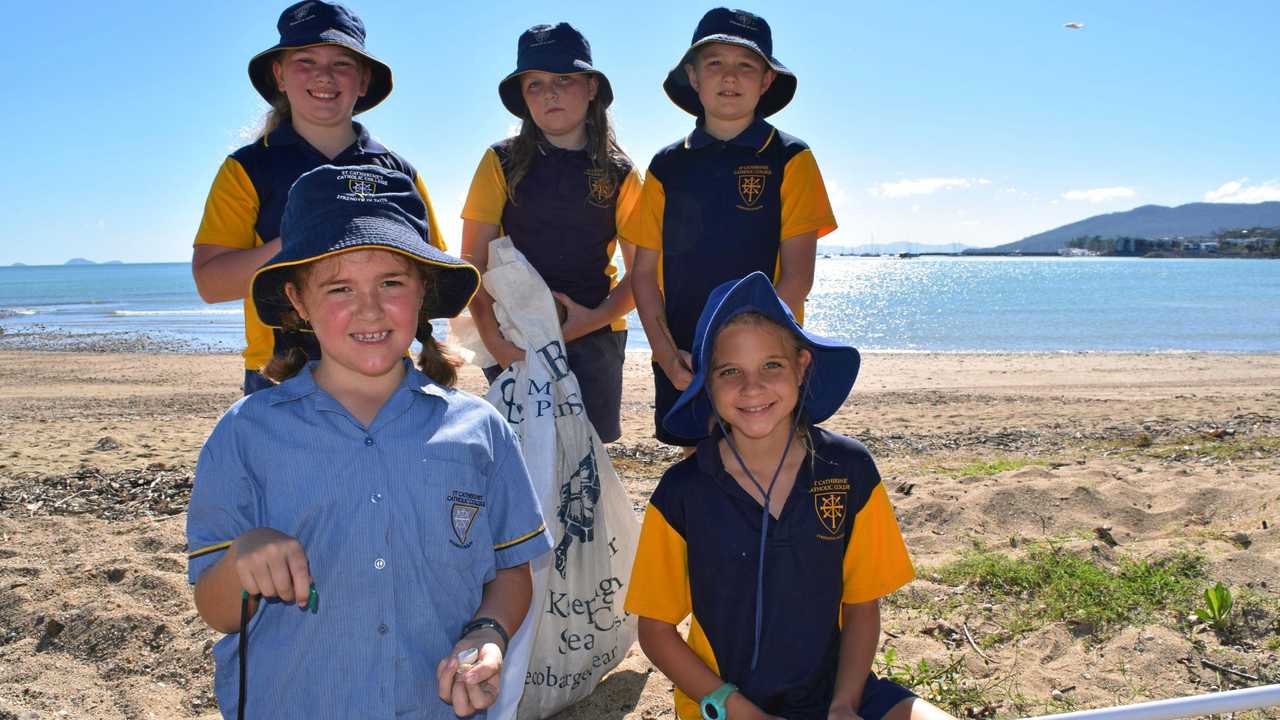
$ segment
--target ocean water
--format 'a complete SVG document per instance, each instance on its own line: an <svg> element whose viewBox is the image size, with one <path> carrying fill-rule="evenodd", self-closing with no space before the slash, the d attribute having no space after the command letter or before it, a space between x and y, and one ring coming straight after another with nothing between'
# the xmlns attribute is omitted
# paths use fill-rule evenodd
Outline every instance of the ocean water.
<svg viewBox="0 0 1280 720"><path fill-rule="evenodd" d="M1280 352L1280 261L1099 258L873 258L835 257L817 259L814 287L806 309L810 329L872 351L1011 352L1054 351L1176 351ZM0 327L11 333L34 330L67 334L139 334L165 339L179 349L239 350L244 340L240 302L206 305L196 294L188 263L73 266L0 267ZM642 329L632 312L628 349L648 349Z"/></svg>

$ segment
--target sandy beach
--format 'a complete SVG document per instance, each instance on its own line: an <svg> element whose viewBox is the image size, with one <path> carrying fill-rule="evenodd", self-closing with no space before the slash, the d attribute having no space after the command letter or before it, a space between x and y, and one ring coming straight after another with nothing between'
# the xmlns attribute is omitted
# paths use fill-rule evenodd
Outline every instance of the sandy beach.
<svg viewBox="0 0 1280 720"><path fill-rule="evenodd" d="M1155 354L868 354L853 395L827 427L863 439L875 454L918 570L917 580L884 602L883 670L918 682L917 691L970 717L1015 717L1280 682L1280 355ZM214 718L211 647L217 636L196 617L185 578L184 512L198 450L220 413L239 396L240 358L234 355L0 351L0 718ZM1195 593L1107 622L1047 616L1052 600L1035 588L1000 596L966 560L975 553L1013 558L1075 558L1108 572L1180 564ZM640 508L675 453L651 440L651 382L646 356L632 354L627 369L623 439L609 450L634 504ZM591 698L559 716L566 719L672 717L669 683L647 663L637 647ZM1220 580L1236 595L1235 615L1219 629L1190 618L1203 589ZM484 388L479 370L467 368L460 385L474 392ZM1079 597L1080 604L1105 605L1114 599Z"/></svg>

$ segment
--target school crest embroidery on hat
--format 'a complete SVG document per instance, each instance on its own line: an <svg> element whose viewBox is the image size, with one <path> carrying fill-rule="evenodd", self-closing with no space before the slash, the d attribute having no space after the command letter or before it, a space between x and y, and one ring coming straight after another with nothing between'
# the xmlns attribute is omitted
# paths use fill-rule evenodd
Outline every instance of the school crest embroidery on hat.
<svg viewBox="0 0 1280 720"><path fill-rule="evenodd" d="M295 25L310 19L313 16L312 11L315 3L305 3L294 10L292 15L293 19L291 24Z"/></svg>
<svg viewBox="0 0 1280 720"><path fill-rule="evenodd" d="M545 45L551 42L551 37L553 26L545 25L533 33L533 46Z"/></svg>
<svg viewBox="0 0 1280 720"><path fill-rule="evenodd" d="M338 180L344 184L345 191L339 193L339 199L362 201L373 199L378 193L381 187L387 185L387 179L372 173L355 170L344 170L338 175Z"/></svg>
<svg viewBox="0 0 1280 720"><path fill-rule="evenodd" d="M754 30L754 16L748 13L743 12L735 13L735 19L734 23L739 26L749 30Z"/></svg>
<svg viewBox="0 0 1280 720"><path fill-rule="evenodd" d="M588 199L590 203L598 207L610 207L616 187L616 183L608 173L602 170L590 169L585 171L588 187Z"/></svg>

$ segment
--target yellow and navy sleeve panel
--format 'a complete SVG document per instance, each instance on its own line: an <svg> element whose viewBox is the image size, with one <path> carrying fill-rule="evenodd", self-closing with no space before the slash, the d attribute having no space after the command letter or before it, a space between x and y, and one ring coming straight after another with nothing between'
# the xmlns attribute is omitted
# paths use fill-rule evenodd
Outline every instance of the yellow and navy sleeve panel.
<svg viewBox="0 0 1280 720"><path fill-rule="evenodd" d="M665 193L663 184L654 172L651 166L644 179L638 199L632 211L620 227L620 236L625 240L639 247L661 252L663 245L663 220L665 212Z"/></svg>
<svg viewBox="0 0 1280 720"><path fill-rule="evenodd" d="M446 238L442 235L429 194L421 175L415 172L412 176L417 190L423 199L426 210L429 233L428 241L431 245L443 251L448 251L448 243Z"/></svg>
<svg viewBox="0 0 1280 720"><path fill-rule="evenodd" d="M553 540L544 523L541 507L515 436L509 425L497 413L492 413L488 421L492 428L494 462L487 482L489 523L495 566L500 569L513 567L526 563L551 549Z"/></svg>
<svg viewBox="0 0 1280 720"><path fill-rule="evenodd" d="M193 585L207 569L219 561L235 539L248 530L263 525L264 514L259 489L248 473L240 457L240 450L234 427L237 410L244 405L242 400L224 415L215 427L198 458L187 517L188 581Z"/></svg>
<svg viewBox="0 0 1280 720"><path fill-rule="evenodd" d="M821 173L811 150L805 146L786 162L781 189L781 239L786 239L813 232L820 238L835 230L837 225Z"/></svg>
<svg viewBox="0 0 1280 720"><path fill-rule="evenodd" d="M615 222L620 235L628 220L637 207L642 195L643 185L640 173L635 167L631 165L620 188L616 204L616 211Z"/></svg>
<svg viewBox="0 0 1280 720"><path fill-rule="evenodd" d="M263 240L256 235L255 224L258 217L260 202L254 185L244 167L235 157L227 157L216 175L207 198L204 213L194 243L196 245L212 245L237 249L250 249L262 244Z"/></svg>
<svg viewBox="0 0 1280 720"><path fill-rule="evenodd" d="M691 613L692 606L690 595L686 543L683 535L672 526L662 512L651 502L646 508L638 547L634 562L625 608L629 613L676 625Z"/></svg>
<svg viewBox="0 0 1280 720"><path fill-rule="evenodd" d="M866 494L866 499L854 516L852 530L845 551L842 602L848 604L862 603L884 597L910 582L914 577L914 570L883 483L876 476L876 481Z"/></svg>
<svg viewBox="0 0 1280 720"><path fill-rule="evenodd" d="M474 174L461 215L463 219L491 225L501 225L503 211L507 201L507 184L501 161L494 147L489 147L485 152Z"/></svg>

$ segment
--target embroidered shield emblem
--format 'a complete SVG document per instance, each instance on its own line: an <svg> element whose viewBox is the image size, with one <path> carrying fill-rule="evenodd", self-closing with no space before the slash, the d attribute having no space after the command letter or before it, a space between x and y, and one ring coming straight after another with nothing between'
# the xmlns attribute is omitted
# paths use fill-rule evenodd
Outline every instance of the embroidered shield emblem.
<svg viewBox="0 0 1280 720"><path fill-rule="evenodd" d="M348 179L348 187L350 192L359 196L363 196L376 194L376 186L373 182L365 180Z"/></svg>
<svg viewBox="0 0 1280 720"><path fill-rule="evenodd" d="M758 201L763 193L766 179L764 175L744 175L738 175L738 191L743 202L746 206L751 207Z"/></svg>
<svg viewBox="0 0 1280 720"><path fill-rule="evenodd" d="M454 502L451 508L451 523L453 532L460 545L466 545L469 532L480 509L477 505Z"/></svg>
<svg viewBox="0 0 1280 720"><path fill-rule="evenodd" d="M608 207L613 197L616 186L615 182L607 175L598 171L586 171L588 187L588 198L591 203L599 207Z"/></svg>
<svg viewBox="0 0 1280 720"><path fill-rule="evenodd" d="M846 514L845 501L845 492L826 492L814 494L815 510L819 521L825 530L831 535L837 535L842 530Z"/></svg>

